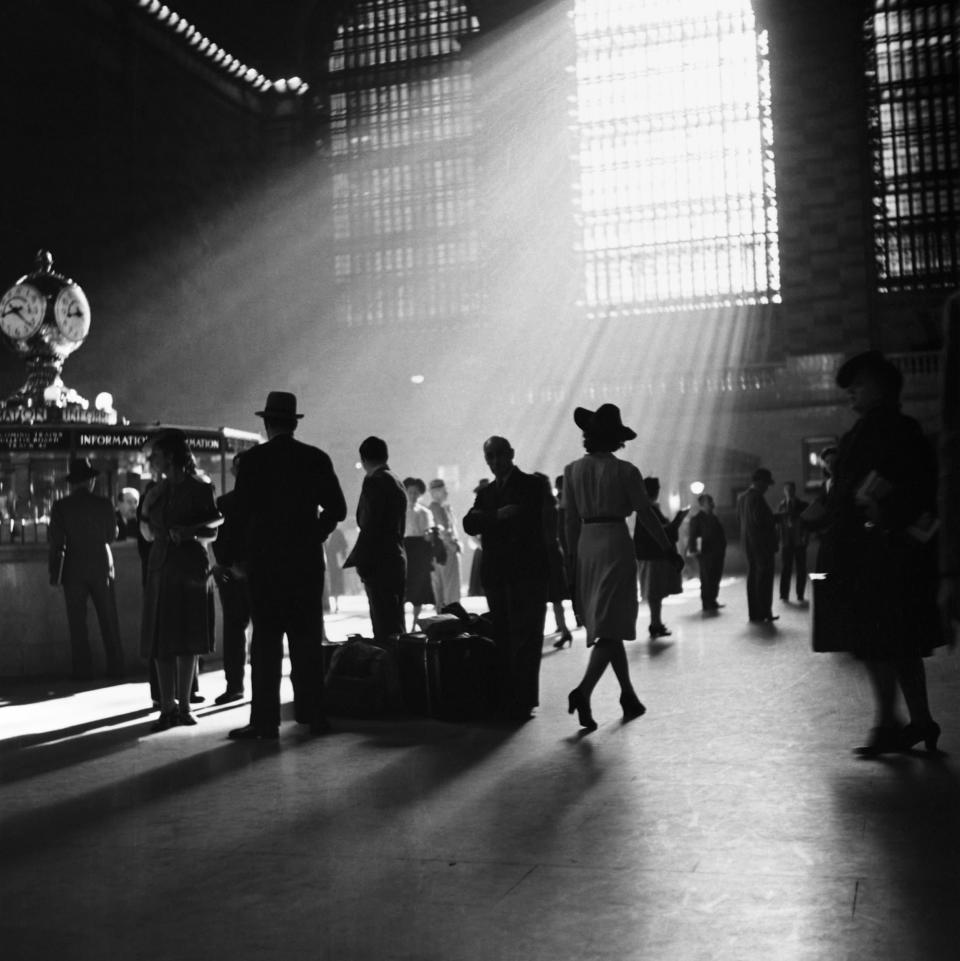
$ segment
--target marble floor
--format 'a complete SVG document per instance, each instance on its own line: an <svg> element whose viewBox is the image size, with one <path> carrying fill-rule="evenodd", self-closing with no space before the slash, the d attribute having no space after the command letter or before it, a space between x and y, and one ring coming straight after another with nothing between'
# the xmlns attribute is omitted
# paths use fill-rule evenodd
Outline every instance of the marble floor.
<svg viewBox="0 0 960 961"><path fill-rule="evenodd" d="M325 961L511 961L621 959L739 961L786 959L934 961L960 958L960 658L943 653L927 662L934 710L944 729L942 758L918 753L865 762L850 755L871 724L871 696L855 663L809 652L807 608L782 605L775 628L747 624L743 582L731 579L720 594L727 606L718 617L702 617L693 584L665 607L670 643L629 645L631 668L648 714L629 724L620 723L615 680L606 675L593 699L600 730L582 737L564 705L587 657L581 631L563 652L544 645L541 708L526 725L340 720L326 739L305 738L291 720L276 743L229 743L226 731L247 721L247 705L212 706L223 685L220 672L204 673L199 726L151 735L147 685L79 686L65 682L3 683L0 711L0 952L5 961L307 958ZM366 627L357 602L328 623L334 637Z"/></svg>

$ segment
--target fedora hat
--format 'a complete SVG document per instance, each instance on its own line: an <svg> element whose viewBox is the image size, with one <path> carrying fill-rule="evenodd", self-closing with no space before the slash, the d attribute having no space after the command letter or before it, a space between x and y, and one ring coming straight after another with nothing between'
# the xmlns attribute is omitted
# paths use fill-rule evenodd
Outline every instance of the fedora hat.
<svg viewBox="0 0 960 961"><path fill-rule="evenodd" d="M574 422L585 432L593 433L622 440L631 440L636 438L636 433L622 423L620 408L613 404L602 404L596 411L591 411L585 408L577 407L574 412Z"/></svg>
<svg viewBox="0 0 960 961"><path fill-rule="evenodd" d="M69 483L78 483L90 480L98 476L100 472L93 467L88 457L71 458L69 465L69 470L65 480Z"/></svg>
<svg viewBox="0 0 960 961"><path fill-rule="evenodd" d="M297 399L293 393L281 391L272 391L268 393L266 404L263 410L255 412L256 416L293 420L301 419L304 415L297 413Z"/></svg>
<svg viewBox="0 0 960 961"><path fill-rule="evenodd" d="M903 384L903 377L896 365L877 350L868 350L846 360L837 371L836 378L837 386L842 389L849 388L859 376L865 375L874 379L886 393L899 393Z"/></svg>

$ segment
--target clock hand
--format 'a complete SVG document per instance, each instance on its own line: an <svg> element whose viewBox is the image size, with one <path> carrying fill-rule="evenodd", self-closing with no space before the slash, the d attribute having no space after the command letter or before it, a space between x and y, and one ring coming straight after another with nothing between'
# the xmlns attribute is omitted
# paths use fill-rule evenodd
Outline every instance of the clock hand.
<svg viewBox="0 0 960 961"><path fill-rule="evenodd" d="M2 316L7 316L10 314L17 314L22 320L23 317L21 308L13 305L8 305L7 309L5 309Z"/></svg>

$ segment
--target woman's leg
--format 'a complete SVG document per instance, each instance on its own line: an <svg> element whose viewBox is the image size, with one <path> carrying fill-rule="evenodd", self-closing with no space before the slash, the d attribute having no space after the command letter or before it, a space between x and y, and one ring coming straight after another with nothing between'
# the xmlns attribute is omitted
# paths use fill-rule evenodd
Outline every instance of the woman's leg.
<svg viewBox="0 0 960 961"><path fill-rule="evenodd" d="M159 692L159 702L161 714L166 714L176 710L176 657L158 657L156 660L157 680Z"/></svg>
<svg viewBox="0 0 960 961"><path fill-rule="evenodd" d="M632 684L624 642L618 639L609 641L610 647L610 663L623 695L632 695L634 691Z"/></svg>
<svg viewBox="0 0 960 961"><path fill-rule="evenodd" d="M181 716L190 714L190 697L196 673L197 655L179 655L176 659L177 688L179 703L179 709Z"/></svg>
<svg viewBox="0 0 960 961"><path fill-rule="evenodd" d="M932 723L926 684L925 668L921 657L900 658L894 662L894 671L905 701L911 723L922 728Z"/></svg>
<svg viewBox="0 0 960 961"><path fill-rule="evenodd" d="M650 629L654 631L663 627L662 620L662 599L650 597L648 600L648 604L650 612Z"/></svg>
<svg viewBox="0 0 960 961"><path fill-rule="evenodd" d="M896 709L897 673L893 662L885 660L877 660L869 659L864 661L874 692L875 700L876 724L877 728L894 728L899 726Z"/></svg>
<svg viewBox="0 0 960 961"><path fill-rule="evenodd" d="M412 604L412 612L411 633L416 632L422 608L422 604Z"/></svg>
<svg viewBox="0 0 960 961"><path fill-rule="evenodd" d="M600 638L591 649L590 656L586 670L577 689L584 699L588 701L595 686L611 661L611 647L615 642L608 639Z"/></svg>

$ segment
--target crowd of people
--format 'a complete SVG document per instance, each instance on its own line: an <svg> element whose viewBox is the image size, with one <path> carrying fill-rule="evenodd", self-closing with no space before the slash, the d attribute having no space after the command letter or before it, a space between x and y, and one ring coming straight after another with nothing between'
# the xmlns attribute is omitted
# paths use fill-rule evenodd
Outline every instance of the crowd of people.
<svg viewBox="0 0 960 961"><path fill-rule="evenodd" d="M234 489L215 500L212 485L199 477L183 432L167 428L149 440L148 455L154 482L139 500L124 490L118 517L109 501L91 493L96 472L85 460L70 464L70 494L55 504L50 523L51 579L64 586L76 673L90 672L90 651L85 624L86 599L92 597L101 625L110 674L123 673L109 547L121 524L146 544L141 652L153 667L159 730L197 723L191 711L198 657L213 652L213 584L222 597L225 688L218 704L243 699L247 629L252 622L250 723L229 732L232 739L275 739L279 733L283 636L288 640L296 721L316 734L327 732L322 655L324 544L347 516L347 505L329 455L293 436L301 418L294 394L274 390L260 412L267 440L233 459ZM822 459L827 482L808 503L788 481L775 511L765 498L775 478L760 466L737 502L750 622L772 625L776 553L780 552L779 598L805 603L807 548L816 544L814 649L851 652L864 663L875 693L877 721L860 755L874 756L923 744L935 751L940 731L930 712L922 659L950 639L951 619L957 619L956 518L937 508L937 459L917 422L900 411L901 376L894 364L874 350L844 363L836 376L859 420ZM461 526L477 546L475 572L489 608L501 717L525 721L539 705L539 675L547 609L554 607L560 648L571 640L562 602L571 598L577 625L585 629L589 657L581 681L568 695L568 708L585 732L596 729L590 697L609 664L617 681L624 721L641 717L646 709L633 688L625 644L638 636L638 571L652 642L671 634L662 617L662 599L682 590L683 554L697 558L703 613L716 614L728 540L711 494L703 492L687 528L685 551L679 549L686 508L668 519L659 506L660 484L617 453L637 436L612 403L575 409L572 422L582 432L584 455L568 465L553 487L546 475L522 470L507 438L491 435L482 446L491 478L479 484ZM343 562L364 584L374 639L388 638L418 628L424 604L439 611L460 600L462 542L443 479L400 478L390 467L387 442L371 435L358 446L364 477L356 512L359 535ZM944 419L945 480L956 483L956 416ZM943 519L940 604L938 613L937 533ZM910 715L905 725L897 713L898 689Z"/></svg>

